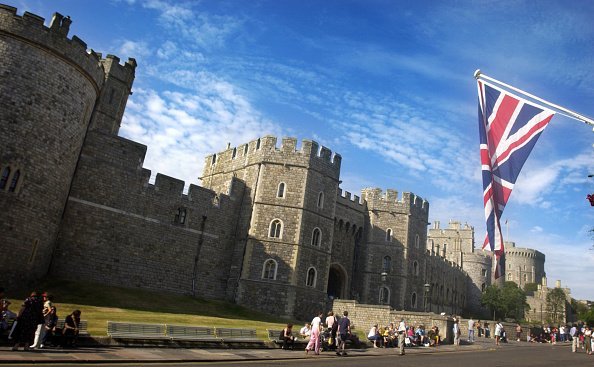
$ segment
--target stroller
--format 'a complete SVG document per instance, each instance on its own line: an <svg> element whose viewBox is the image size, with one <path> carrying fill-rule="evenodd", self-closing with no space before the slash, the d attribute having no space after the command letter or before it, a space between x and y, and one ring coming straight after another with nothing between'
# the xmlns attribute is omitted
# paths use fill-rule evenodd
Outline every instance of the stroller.
<svg viewBox="0 0 594 367"><path fill-rule="evenodd" d="M503 328L501 331L500 342L503 343L508 343L507 335L505 330Z"/></svg>

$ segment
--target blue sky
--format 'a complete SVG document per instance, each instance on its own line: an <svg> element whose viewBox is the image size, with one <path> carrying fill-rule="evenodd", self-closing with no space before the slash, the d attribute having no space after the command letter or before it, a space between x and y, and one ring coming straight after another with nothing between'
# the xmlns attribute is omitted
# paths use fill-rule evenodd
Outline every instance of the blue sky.
<svg viewBox="0 0 594 367"><path fill-rule="evenodd" d="M586 115L594 117L594 33L592 1L394 1L272 0L268 1L68 0L6 0L9 4L45 17L47 25L54 11L72 16L71 35L76 34L97 52L115 54L123 60L133 56L138 62L136 79L120 134L149 146L144 167L197 184L206 154L224 150L228 142L235 146L267 134L315 140L342 155L342 189L358 194L363 187L392 188L416 193L430 202L430 221L440 220L444 227L451 218L474 225L479 243L485 231L478 141L476 84L472 74L478 68L488 75ZM546 254L546 269L550 287L559 279L579 299L594 299L589 275L594 265L593 239L587 233L594 225L594 210L585 199L594 189L594 152L592 127L557 114L541 137L519 178L502 218L508 221L509 238L519 247L534 248Z"/></svg>

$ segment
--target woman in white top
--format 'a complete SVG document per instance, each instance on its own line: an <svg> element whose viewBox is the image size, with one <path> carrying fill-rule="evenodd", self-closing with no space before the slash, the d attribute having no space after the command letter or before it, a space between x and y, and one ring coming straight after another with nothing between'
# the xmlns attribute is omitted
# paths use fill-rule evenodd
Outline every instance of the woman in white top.
<svg viewBox="0 0 594 367"><path fill-rule="evenodd" d="M319 355L320 345L321 345L320 340L320 334L322 321L321 318L323 314L322 312L319 312L317 316L312 320L311 325L311 335L310 340L308 344L305 349L306 354L313 349L316 355Z"/></svg>
<svg viewBox="0 0 594 367"><path fill-rule="evenodd" d="M495 327L495 333L496 345L498 345L500 344L500 340L503 328L503 325L500 323L502 322L498 322Z"/></svg>

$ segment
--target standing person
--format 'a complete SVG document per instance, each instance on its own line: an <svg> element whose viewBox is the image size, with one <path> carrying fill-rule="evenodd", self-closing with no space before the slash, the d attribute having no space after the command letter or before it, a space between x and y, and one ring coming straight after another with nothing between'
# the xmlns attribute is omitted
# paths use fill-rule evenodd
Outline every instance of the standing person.
<svg viewBox="0 0 594 367"><path fill-rule="evenodd" d="M469 343L473 343L474 341L474 332L475 322L471 316L469 320L468 321L468 339Z"/></svg>
<svg viewBox="0 0 594 367"><path fill-rule="evenodd" d="M592 331L590 327L589 326L585 326L584 334L584 338L585 350L588 355L591 355L592 353L592 344L591 346L592 340Z"/></svg>
<svg viewBox="0 0 594 367"><path fill-rule="evenodd" d="M55 306L51 306L50 311L45 317L44 331L42 339L41 338L39 349L43 349L47 342L47 340L52 338L55 331L57 325L58 319L57 311Z"/></svg>
<svg viewBox="0 0 594 367"><path fill-rule="evenodd" d="M43 322L37 326L37 329L35 333L34 341L30 348L35 349L39 348L44 338L45 328L44 326L45 322L45 317L50 313L53 306L53 297L46 292L42 293L43 307L43 311L42 309L43 317Z"/></svg>
<svg viewBox="0 0 594 367"><path fill-rule="evenodd" d="M501 322L502 321L498 321L495 326L495 335L496 345L500 345L501 335L502 337L503 326Z"/></svg>
<svg viewBox="0 0 594 367"><path fill-rule="evenodd" d="M478 336L479 338L483 336L483 332L481 320L478 320L476 325L477 329Z"/></svg>
<svg viewBox="0 0 594 367"><path fill-rule="evenodd" d="M484 324L484 333L485 338L490 338L490 327L489 322L485 321Z"/></svg>
<svg viewBox="0 0 594 367"><path fill-rule="evenodd" d="M340 355L345 356L347 355L345 349L346 341L351 333L350 325L350 321L348 317L348 311L345 310L343 313L343 317L340 318L337 323L338 325L337 334L338 334L336 355Z"/></svg>
<svg viewBox="0 0 594 367"><path fill-rule="evenodd" d="M334 314L332 310L328 312L325 322L326 324L331 337L331 339L329 343L328 342L328 347L330 348L334 347L335 349L337 344L336 340L337 334L337 329L338 325L336 317L335 318Z"/></svg>
<svg viewBox="0 0 594 367"><path fill-rule="evenodd" d="M455 347L460 345L460 338L461 332L458 321L455 317L454 319L453 330L454 342Z"/></svg>
<svg viewBox="0 0 594 367"><path fill-rule="evenodd" d="M521 340L522 328L520 324L518 323L517 322L515 330L516 332L516 341L520 342L519 341Z"/></svg>
<svg viewBox="0 0 594 367"><path fill-rule="evenodd" d="M293 325L292 323L288 323L282 332L282 338L283 342L282 349L285 350L293 350L295 337L292 334L292 329Z"/></svg>
<svg viewBox="0 0 594 367"><path fill-rule="evenodd" d="M316 317L312 320L311 325L311 335L310 340L308 344L305 348L306 354L313 349L315 354L319 356L320 344L321 346L320 333L322 325L321 317L324 314L320 311Z"/></svg>
<svg viewBox="0 0 594 367"><path fill-rule="evenodd" d="M577 350L578 348L578 343L579 337L578 332L578 328L576 324L573 324L572 328L570 329L570 333L572 344L572 351L574 354Z"/></svg>
<svg viewBox="0 0 594 367"><path fill-rule="evenodd" d="M400 322L397 330L398 334L399 354L400 355L405 355L405 350L404 348L405 344L405 340L407 327L404 318L402 318Z"/></svg>
<svg viewBox="0 0 594 367"><path fill-rule="evenodd" d="M25 350L29 350L30 346L34 342L35 331L39 322L43 323L43 314L42 310L43 306L38 296L37 292L32 292L30 296L25 300L17 317L17 324L12 334L15 343L11 350L15 351L19 349L17 348L22 345Z"/></svg>

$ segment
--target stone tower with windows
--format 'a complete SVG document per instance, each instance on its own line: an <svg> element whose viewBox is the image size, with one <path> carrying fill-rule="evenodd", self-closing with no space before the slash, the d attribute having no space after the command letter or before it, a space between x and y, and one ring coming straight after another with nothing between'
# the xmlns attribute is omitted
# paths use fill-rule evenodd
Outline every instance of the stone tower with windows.
<svg viewBox="0 0 594 367"><path fill-rule="evenodd" d="M242 200L238 221L234 251L237 255L230 271L229 284L230 297L237 302L265 311L282 315L309 315L324 309L333 241L333 230L336 200L338 189L341 157L312 141L304 140L298 150L296 139L284 139L278 149L275 137L267 136L238 147L229 147L226 151L206 157L202 180L204 186L215 191L223 189L226 182L233 177L243 181L246 187Z"/></svg>

